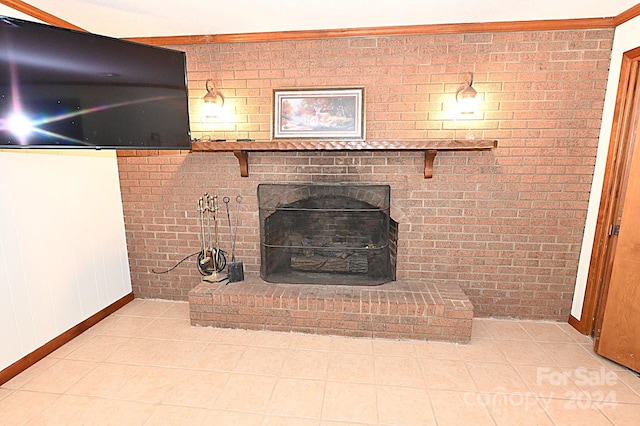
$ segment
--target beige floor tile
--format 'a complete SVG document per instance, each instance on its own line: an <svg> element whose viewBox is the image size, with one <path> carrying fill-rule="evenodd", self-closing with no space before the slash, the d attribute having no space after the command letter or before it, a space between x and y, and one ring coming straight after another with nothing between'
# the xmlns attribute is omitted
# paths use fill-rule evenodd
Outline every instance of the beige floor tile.
<svg viewBox="0 0 640 426"><path fill-rule="evenodd" d="M514 367L508 364L481 363L473 362L467 362L467 366L472 378L480 392L495 393L514 393L525 394L529 392L529 389L517 372Z"/></svg>
<svg viewBox="0 0 640 426"><path fill-rule="evenodd" d="M258 332L250 330L217 328L219 329L214 328L217 332L213 340L213 343L221 344L240 345L250 346L253 340L258 333Z"/></svg>
<svg viewBox="0 0 640 426"><path fill-rule="evenodd" d="M48 357L46 357L3 384L2 387L8 389L20 389L27 383L33 379L39 376L59 361L59 359Z"/></svg>
<svg viewBox="0 0 640 426"><path fill-rule="evenodd" d="M430 425L435 425L436 423L428 392L427 390L421 389L386 386L377 386L377 402L378 416L380 424L391 425L409 425L413 426Z"/></svg>
<svg viewBox="0 0 640 426"><path fill-rule="evenodd" d="M280 375L283 377L306 379L317 379L326 380L330 354L329 352L308 350L295 350L291 349L285 353L285 358Z"/></svg>
<svg viewBox="0 0 640 426"><path fill-rule="evenodd" d="M234 372L245 374L250 374L271 375L276 376L280 374L283 364L285 358L286 350L282 348L260 347L248 347L234 368Z"/></svg>
<svg viewBox="0 0 640 426"><path fill-rule="evenodd" d="M365 338L331 337L331 351L339 353L350 353L369 354L373 354L373 340Z"/></svg>
<svg viewBox="0 0 640 426"><path fill-rule="evenodd" d="M375 383L374 357L370 354L348 353L332 352L329 359L327 373L327 380L334 381L357 383Z"/></svg>
<svg viewBox="0 0 640 426"><path fill-rule="evenodd" d="M524 321L523 321L520 321L519 324L536 342L559 342L572 343L576 341L568 334L555 322Z"/></svg>
<svg viewBox="0 0 640 426"><path fill-rule="evenodd" d="M132 364L143 365L148 364L164 346L165 342L157 339L135 338L131 338L127 344L119 348L106 358L106 361L112 363Z"/></svg>
<svg viewBox="0 0 640 426"><path fill-rule="evenodd" d="M568 323L557 323L558 327L562 329L566 333L577 343L589 343L593 344L593 339L591 336L585 335L579 332Z"/></svg>
<svg viewBox="0 0 640 426"><path fill-rule="evenodd" d="M56 401L27 423L29 426L52 425L76 425L95 424L95 422L101 414L101 409L104 399L94 397L70 395L61 395Z"/></svg>
<svg viewBox="0 0 640 426"><path fill-rule="evenodd" d="M216 403L216 408L227 410L245 411L262 413L266 409L272 394L277 378L272 376L247 375L241 374L233 374L229 378L222 391L218 397Z"/></svg>
<svg viewBox="0 0 640 426"><path fill-rule="evenodd" d="M146 303L146 299L134 299L116 311L115 315L131 315L131 312L135 311L136 309L140 308Z"/></svg>
<svg viewBox="0 0 640 426"><path fill-rule="evenodd" d="M165 393L162 399L162 404L185 406L193 407L210 408L215 407L215 401L222 391L229 378L228 373L206 371L186 370L180 370L179 373L180 380L173 384L169 392Z"/></svg>
<svg viewBox="0 0 640 426"><path fill-rule="evenodd" d="M206 342L211 342L217 334L217 330L205 327L191 327L189 319L161 318L157 318L141 331L141 335L147 338L167 339L191 341Z"/></svg>
<svg viewBox="0 0 640 426"><path fill-rule="evenodd" d="M83 424L88 425L92 424L109 426L122 425L132 426L139 425L144 425L153 412L155 405L141 402L106 399L99 404L97 411L99 416L94 412L91 421Z"/></svg>
<svg viewBox="0 0 640 426"><path fill-rule="evenodd" d="M90 362L61 359L37 376L25 384L21 389L57 393L62 393L66 391L98 365L96 363Z"/></svg>
<svg viewBox="0 0 640 426"><path fill-rule="evenodd" d="M319 351L331 351L332 338L333 337L329 336L297 333L293 333L291 336L290 349L299 349Z"/></svg>
<svg viewBox="0 0 640 426"><path fill-rule="evenodd" d="M151 317L155 318L160 316L170 309L175 303L175 302L163 300L145 299L135 299L116 312L116 315L138 316L145 317Z"/></svg>
<svg viewBox="0 0 640 426"><path fill-rule="evenodd" d="M179 368L187 368L192 366L194 362L207 345L207 343L201 342L178 341L170 340L159 340L161 344L154 353L151 354L147 364L161 366Z"/></svg>
<svg viewBox="0 0 640 426"><path fill-rule="evenodd" d="M200 408L166 405L157 405L152 413L143 425L146 426L173 426L196 425L206 425L207 417L209 413L208 409Z"/></svg>
<svg viewBox="0 0 640 426"><path fill-rule="evenodd" d="M634 425L639 423L640 415L640 405L636 404L626 404L618 403L616 404L600 404L598 407L613 424L618 425Z"/></svg>
<svg viewBox="0 0 640 426"><path fill-rule="evenodd" d="M0 424L7 425L23 425L40 414L44 410L51 406L60 395L56 394L42 392L18 391L13 392L8 396L0 401Z"/></svg>
<svg viewBox="0 0 640 426"><path fill-rule="evenodd" d="M28 423L30 426L41 425L97 425L125 425L130 426L143 425L151 414L154 408L153 404L148 404L130 401L115 400L69 395L63 395L38 416Z"/></svg>
<svg viewBox="0 0 640 426"><path fill-rule="evenodd" d="M438 425L472 425L476 426L491 425L495 425L486 407L486 403L482 394L474 392L464 392L443 390L431 389L429 393L436 420Z"/></svg>
<svg viewBox="0 0 640 426"><path fill-rule="evenodd" d="M213 426L261 426L263 419L263 415L255 413L241 412L219 410L209 410L206 420L202 425Z"/></svg>
<svg viewBox="0 0 640 426"><path fill-rule="evenodd" d="M0 401L13 393L13 390L4 388L0 388Z"/></svg>
<svg viewBox="0 0 640 426"><path fill-rule="evenodd" d="M264 419L261 425L264 426L320 426L320 421L316 419L311 419L295 417L287 417L267 415Z"/></svg>
<svg viewBox="0 0 640 426"><path fill-rule="evenodd" d="M70 341L49 355L48 357L55 358L66 358L69 354L78 349L91 339L91 336L86 334L81 334Z"/></svg>
<svg viewBox="0 0 640 426"><path fill-rule="evenodd" d="M470 361L507 363L506 359L496 344L496 342L491 339L472 339L471 342L465 345L459 345L458 350L464 360Z"/></svg>
<svg viewBox="0 0 640 426"><path fill-rule="evenodd" d="M558 366L562 367L598 369L604 365L596 358L596 356L590 353L579 344L575 343L554 343L542 342L538 344L555 362Z"/></svg>
<svg viewBox="0 0 640 426"><path fill-rule="evenodd" d="M559 367L536 366L524 365L514 365L514 367L523 381L534 395L539 398L554 398L567 399L581 391L580 388L570 379L568 374L565 374L565 370Z"/></svg>
<svg viewBox="0 0 640 426"><path fill-rule="evenodd" d="M374 355L383 355L401 357L416 357L416 353L414 343L411 341L403 341L380 339L372 341Z"/></svg>
<svg viewBox="0 0 640 426"><path fill-rule="evenodd" d="M98 366L88 373L70 388L66 393L78 395L102 397L117 397L119 391L124 385L140 368L139 366L103 363Z"/></svg>
<svg viewBox="0 0 640 426"><path fill-rule="evenodd" d="M209 370L227 372L233 371L247 349L247 346L232 345L212 343L206 345L201 352L194 356L190 367L196 369Z"/></svg>
<svg viewBox="0 0 640 426"><path fill-rule="evenodd" d="M104 361L121 347L129 342L129 338L123 337L98 335L90 336L88 334L86 343L77 348L65 357L68 359L99 362ZM78 336L83 338L84 335Z"/></svg>
<svg viewBox="0 0 640 426"><path fill-rule="evenodd" d="M178 341L170 340L132 338L128 344L119 348L107 358L107 362L128 364L149 365L184 368L191 366L199 358L199 354L207 347L207 343L203 342Z"/></svg>
<svg viewBox="0 0 640 426"><path fill-rule="evenodd" d="M453 343L435 342L414 342L414 348L416 353L416 357L421 358L434 359L444 359L459 360L463 358L458 348L459 345Z"/></svg>
<svg viewBox="0 0 640 426"><path fill-rule="evenodd" d="M432 389L467 391L476 392L477 388L465 363L460 360L452 360L424 359L420 361L422 368L425 382L427 388Z"/></svg>
<svg viewBox="0 0 640 426"><path fill-rule="evenodd" d="M543 426L553 426L554 424L540 404L536 397L530 393L526 394L483 394L482 399L496 424L498 426L530 425Z"/></svg>
<svg viewBox="0 0 640 426"><path fill-rule="evenodd" d="M489 336L495 340L532 340L531 336L523 329L517 321L507 320L496 320L491 319L483 321L483 325Z"/></svg>
<svg viewBox="0 0 640 426"><path fill-rule="evenodd" d="M472 324L472 333L471 338L491 338L484 325L485 322L490 320L482 318L474 318Z"/></svg>
<svg viewBox="0 0 640 426"><path fill-rule="evenodd" d="M549 416L557 425L570 426L582 426L586 425L593 426L605 425L609 426L612 424L605 416L595 405L588 401L566 400L558 400L555 399L546 401L539 401Z"/></svg>
<svg viewBox="0 0 640 426"><path fill-rule="evenodd" d="M273 348L288 348L291 342L292 338L292 333L283 333L267 331L263 331L265 332L254 333L254 336L251 342L251 346Z"/></svg>
<svg viewBox="0 0 640 426"><path fill-rule="evenodd" d="M191 318L190 317L190 310L188 302L174 302L167 310L160 314L159 318L187 319Z"/></svg>
<svg viewBox="0 0 640 426"><path fill-rule="evenodd" d="M423 376L420 361L414 358L395 357L384 355L375 355L374 358L376 384L381 385L410 387L425 388L425 380Z"/></svg>
<svg viewBox="0 0 640 426"><path fill-rule="evenodd" d="M135 401L158 403L164 399L167 394L174 386L182 381L182 371L170 368L166 368L149 366L141 366L134 375L129 378L118 394L119 398Z"/></svg>
<svg viewBox="0 0 640 426"><path fill-rule="evenodd" d="M89 329L84 333L93 335L97 334L127 337L134 337L140 335L141 331L153 321L154 317L122 316L124 315L111 315Z"/></svg>
<svg viewBox="0 0 640 426"><path fill-rule="evenodd" d="M363 423L377 423L377 408L376 389L375 385L334 382L328 382L326 385L325 397L322 412L322 420L331 420L344 422Z"/></svg>
<svg viewBox="0 0 640 426"><path fill-rule="evenodd" d="M321 414L325 388L325 381L281 378L276 383L267 408L266 413L270 415L288 416L319 419Z"/></svg>
<svg viewBox="0 0 640 426"><path fill-rule="evenodd" d="M571 378L574 382L582 391L578 396L596 402L608 402L621 403L640 404L640 396L630 388L626 384L619 376L619 373L602 367L596 370L586 369L564 370L571 374Z"/></svg>
<svg viewBox="0 0 640 426"><path fill-rule="evenodd" d="M508 362L512 364L523 365L550 366L556 366L555 362L536 342L530 341L502 340L497 340L496 344L505 357Z"/></svg>
<svg viewBox="0 0 640 426"><path fill-rule="evenodd" d="M620 372L616 371L616 373L620 379L622 381L631 389L637 394L640 395L640 375L630 370L621 371Z"/></svg>

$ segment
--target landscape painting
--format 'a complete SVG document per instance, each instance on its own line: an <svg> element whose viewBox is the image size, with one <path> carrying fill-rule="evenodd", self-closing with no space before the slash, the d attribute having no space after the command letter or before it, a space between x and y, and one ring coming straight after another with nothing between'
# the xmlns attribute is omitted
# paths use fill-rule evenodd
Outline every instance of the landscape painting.
<svg viewBox="0 0 640 426"><path fill-rule="evenodd" d="M274 90L273 129L273 139L293 138L300 139L364 139L364 107L363 102L364 88L327 88L325 89L300 89Z"/></svg>

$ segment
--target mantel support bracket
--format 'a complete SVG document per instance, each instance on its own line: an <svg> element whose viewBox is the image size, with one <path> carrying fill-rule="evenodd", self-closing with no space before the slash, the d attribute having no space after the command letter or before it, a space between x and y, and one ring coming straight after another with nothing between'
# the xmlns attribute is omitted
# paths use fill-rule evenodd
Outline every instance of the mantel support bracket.
<svg viewBox="0 0 640 426"><path fill-rule="evenodd" d="M437 150L426 150L424 153L425 157L424 172L424 177L425 179L429 179L433 177L433 166L434 162L437 152Z"/></svg>
<svg viewBox="0 0 640 426"><path fill-rule="evenodd" d="M241 177L248 177L249 175L248 162L248 151L233 151L234 156L235 155L239 162L240 169L240 173Z"/></svg>

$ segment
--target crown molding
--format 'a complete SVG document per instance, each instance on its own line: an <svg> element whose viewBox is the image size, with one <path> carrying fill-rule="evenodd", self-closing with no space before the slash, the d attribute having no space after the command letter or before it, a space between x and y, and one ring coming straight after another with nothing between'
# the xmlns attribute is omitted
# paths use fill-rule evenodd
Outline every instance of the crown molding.
<svg viewBox="0 0 640 426"><path fill-rule="evenodd" d="M621 13L614 18L614 24L616 27L640 15L640 3Z"/></svg>
<svg viewBox="0 0 640 426"><path fill-rule="evenodd" d="M178 36L125 38L126 40L153 45L160 45L164 46L212 43L241 43L252 42L285 41L355 37L397 36L406 35L447 34L493 32L539 31L606 28L614 28L614 18L589 18L587 19L549 20L533 21L518 21L479 23L443 24L405 26L375 27L344 29L291 31L276 32Z"/></svg>

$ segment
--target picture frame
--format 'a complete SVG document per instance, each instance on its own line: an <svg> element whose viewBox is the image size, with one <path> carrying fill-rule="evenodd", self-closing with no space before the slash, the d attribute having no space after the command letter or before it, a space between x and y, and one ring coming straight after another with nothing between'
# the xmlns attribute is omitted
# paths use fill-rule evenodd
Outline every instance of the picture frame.
<svg viewBox="0 0 640 426"><path fill-rule="evenodd" d="M348 87L346 88L309 88L273 89L272 134L272 139L346 139L365 140L365 128L364 87Z"/></svg>

